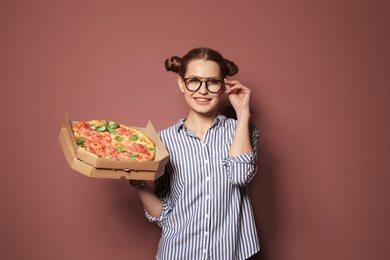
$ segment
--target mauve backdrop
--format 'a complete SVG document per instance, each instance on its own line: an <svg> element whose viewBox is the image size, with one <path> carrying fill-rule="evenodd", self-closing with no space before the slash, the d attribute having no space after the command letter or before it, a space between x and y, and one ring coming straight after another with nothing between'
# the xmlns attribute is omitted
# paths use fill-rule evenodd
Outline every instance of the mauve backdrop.
<svg viewBox="0 0 390 260"><path fill-rule="evenodd" d="M159 228L145 219L140 202L125 180L90 179L70 169L59 146L58 135L65 112L74 120L105 118L136 126L144 126L150 119L158 131L171 125L188 113L173 73L164 72L163 61L173 55L182 55L194 47L205 46L214 48L239 65L240 71L235 78L253 89L252 118L261 131L260 170L251 185L251 194L263 250L254 259L272 260L333 259L389 259L389 167L389 52L389 4L385 1L314 1L308 0L286 1L43 1L1 0L0 6L1 166L0 182L1 239L0 254L1 259L154 259L160 232Z"/></svg>

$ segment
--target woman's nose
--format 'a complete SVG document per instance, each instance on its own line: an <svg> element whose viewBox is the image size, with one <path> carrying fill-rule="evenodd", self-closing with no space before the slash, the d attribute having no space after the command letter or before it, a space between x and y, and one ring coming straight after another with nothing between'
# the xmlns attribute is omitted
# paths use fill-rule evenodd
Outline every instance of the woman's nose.
<svg viewBox="0 0 390 260"><path fill-rule="evenodd" d="M206 82L202 82L200 88L198 89L198 93L203 94L207 94L209 92L207 88L207 84Z"/></svg>

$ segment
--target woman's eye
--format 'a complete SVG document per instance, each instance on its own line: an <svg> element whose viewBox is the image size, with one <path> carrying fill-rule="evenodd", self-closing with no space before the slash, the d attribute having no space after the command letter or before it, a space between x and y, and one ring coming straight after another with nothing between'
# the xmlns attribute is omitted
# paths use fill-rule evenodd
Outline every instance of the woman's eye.
<svg viewBox="0 0 390 260"><path fill-rule="evenodd" d="M191 83L199 83L199 80L195 78L191 79L190 78L188 82Z"/></svg>
<svg viewBox="0 0 390 260"><path fill-rule="evenodd" d="M211 84L218 84L219 83L218 80L212 79L208 81L210 85Z"/></svg>

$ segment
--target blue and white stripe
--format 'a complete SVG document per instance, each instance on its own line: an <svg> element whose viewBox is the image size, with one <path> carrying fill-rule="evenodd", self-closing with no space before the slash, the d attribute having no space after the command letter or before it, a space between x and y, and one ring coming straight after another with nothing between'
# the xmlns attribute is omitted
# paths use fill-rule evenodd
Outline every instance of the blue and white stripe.
<svg viewBox="0 0 390 260"><path fill-rule="evenodd" d="M161 199L163 203L163 215L156 219L145 212L150 222L155 222L163 229L156 258L161 260L216 259L230 260L247 259L259 250L259 245L252 208L248 194L248 184L254 176L257 170L257 153L259 133L253 124L249 124L253 151L233 158L228 157L228 151L233 139L237 121L233 119L229 119L219 114L214 123L206 133L202 141L193 132L186 130L183 119L173 126L163 130L159 133L160 137L170 154L170 161L167 165L165 174L156 181L156 193Z"/></svg>

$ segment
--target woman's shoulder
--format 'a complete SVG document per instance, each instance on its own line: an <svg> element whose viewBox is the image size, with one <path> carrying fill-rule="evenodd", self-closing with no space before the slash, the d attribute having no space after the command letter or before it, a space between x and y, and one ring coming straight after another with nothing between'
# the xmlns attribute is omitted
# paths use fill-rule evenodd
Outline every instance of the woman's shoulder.
<svg viewBox="0 0 390 260"><path fill-rule="evenodd" d="M161 130L158 134L161 136L171 135L178 132L183 126L184 125L183 123L185 119L180 119L177 123L166 128Z"/></svg>

